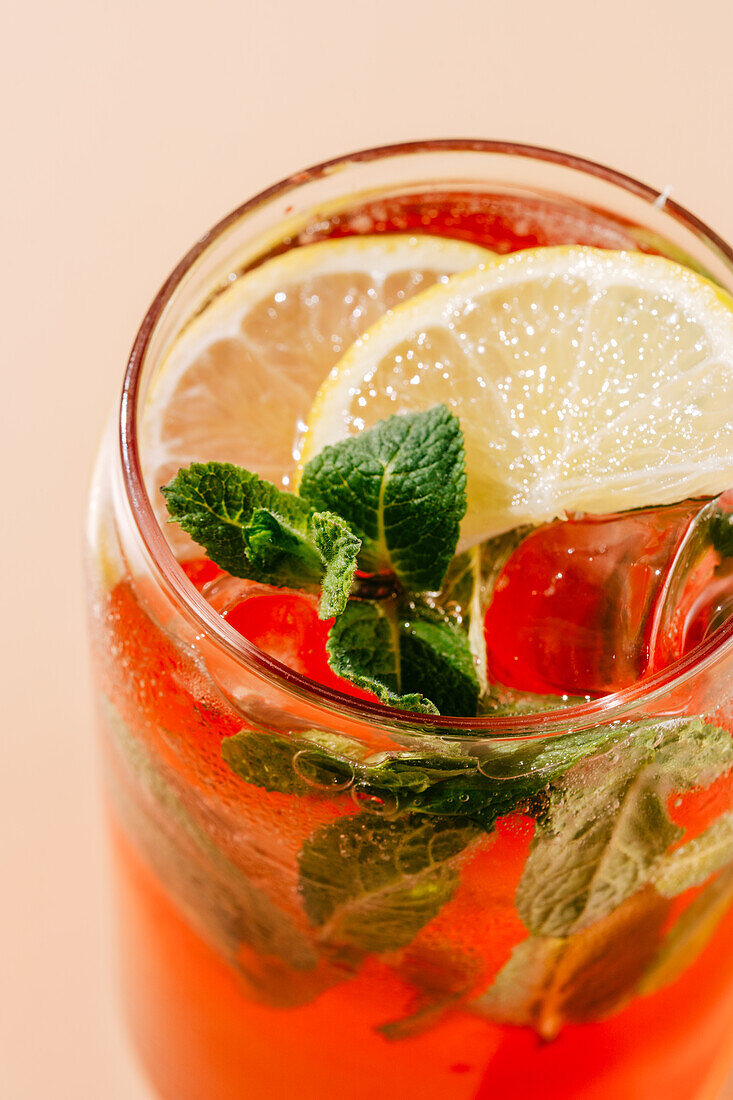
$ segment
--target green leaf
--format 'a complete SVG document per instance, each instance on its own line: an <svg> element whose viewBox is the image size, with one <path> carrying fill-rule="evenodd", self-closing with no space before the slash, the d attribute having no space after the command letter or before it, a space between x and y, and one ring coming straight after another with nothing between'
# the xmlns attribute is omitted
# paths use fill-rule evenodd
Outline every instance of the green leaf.
<svg viewBox="0 0 733 1100"><path fill-rule="evenodd" d="M515 947L508 961L499 973L489 991L473 1006L496 1023L533 1027L547 1041L554 1039L566 1023L581 1023L602 1019L620 1009L633 995L639 980L657 952L661 930L667 918L670 904L648 885L589 928L566 937L532 936Z"/></svg>
<svg viewBox="0 0 733 1100"><path fill-rule="evenodd" d="M493 828L497 818L519 810L541 818L545 816L552 783L580 761L604 751L626 736L619 727L605 727L587 732L519 742L485 742L475 750L481 757L466 756L464 768L429 786L424 793L417 792L407 801L403 796L398 803L403 809L417 813L468 817L479 823L489 832ZM446 768L454 761L456 757L446 757Z"/></svg>
<svg viewBox="0 0 733 1100"><path fill-rule="evenodd" d="M579 732L504 741L484 741L480 748L480 766L483 774L496 780L518 779L526 784L540 783L544 786L560 777L572 767L590 757L608 751L612 746L632 741L639 732L640 724L633 723L603 726Z"/></svg>
<svg viewBox="0 0 733 1100"><path fill-rule="evenodd" d="M329 664L335 673L362 688L373 692L384 705L426 713L439 714L438 707L418 692L409 693L403 686L401 674L401 637L397 627L396 610L391 602L351 601L330 630L327 646Z"/></svg>
<svg viewBox="0 0 733 1100"><path fill-rule="evenodd" d="M307 515L299 515L299 509L291 509L292 514L286 517L259 507L252 514L250 521L243 528L247 563L237 576L246 572L250 576L265 583L278 583L292 587L317 588L320 581L321 571L321 560L311 539ZM298 500L294 497L290 498L283 494L286 499Z"/></svg>
<svg viewBox="0 0 733 1100"><path fill-rule="evenodd" d="M408 944L422 927L432 919L453 894L458 881L456 858L481 832L475 824L404 817L393 821L366 813L340 819L316 831L304 844L299 859L301 895L308 918L320 931L320 941L336 951L390 952Z"/></svg>
<svg viewBox="0 0 733 1100"><path fill-rule="evenodd" d="M322 512L313 514L311 522L314 543L325 566L319 610L319 617L324 620L341 614L345 608L353 584L361 541L354 536L348 525L338 516L329 512Z"/></svg>
<svg viewBox="0 0 733 1100"><path fill-rule="evenodd" d="M407 1013L380 1024L376 1030L390 1041L397 1041L423 1034L440 1022L446 1015L466 1001L471 992L481 981L484 970L484 961L468 937L460 947L454 940L423 937L422 942L415 943L402 952L401 957L394 965L398 978L415 990Z"/></svg>
<svg viewBox="0 0 733 1100"><path fill-rule="evenodd" d="M655 748L655 764L666 789L680 792L698 787L706 787L733 768L733 736L729 730L706 722L701 718L672 720L659 726L652 722L649 728L653 737L655 728L658 732Z"/></svg>
<svg viewBox="0 0 733 1100"><path fill-rule="evenodd" d="M222 756L231 769L245 781L269 791L298 795L336 793L350 784L354 777L354 765L347 754L359 748L358 743L333 735L305 734L300 737L288 737L268 730L248 729L222 740Z"/></svg>
<svg viewBox="0 0 733 1100"><path fill-rule="evenodd" d="M699 719L651 720L634 725L630 739L614 752L571 768L550 792L548 809L536 832L516 897L519 915L533 934L562 936L579 931L602 919L653 878L663 854L683 833L666 818L665 803L670 793L705 784L728 770L733 762L733 742L728 732L706 724Z"/></svg>
<svg viewBox="0 0 733 1100"><path fill-rule="evenodd" d="M397 629L400 641L400 677L403 690L426 692L442 714L472 717L476 714L480 689L475 664L465 633L441 613L417 600L397 606Z"/></svg>
<svg viewBox="0 0 733 1100"><path fill-rule="evenodd" d="M445 819L463 819L473 822L488 833L493 829L497 818L519 809L540 811L540 805L531 806L535 795L546 783L546 779L529 779L514 783L498 782L482 774L478 769L478 759L470 756L461 757L432 755L390 754L384 762L358 769L357 791L373 799L394 805L396 812L425 815Z"/></svg>
<svg viewBox="0 0 733 1100"><path fill-rule="evenodd" d="M665 937L636 991L643 996L654 993L675 981L700 955L729 911L733 898L733 867L728 867L715 877L682 913Z"/></svg>
<svg viewBox="0 0 733 1100"><path fill-rule="evenodd" d="M656 861L682 833L667 821L662 802L654 790L648 769L640 766L638 774L629 774L626 764L596 764L581 782L564 784L551 792L549 809L545 821L538 827L516 897L517 911L528 929L536 935L564 936L583 929L614 910L648 879Z"/></svg>
<svg viewBox="0 0 733 1100"><path fill-rule="evenodd" d="M709 537L714 549L720 554L721 558L733 557L733 513L717 512L711 516L709 528Z"/></svg>
<svg viewBox="0 0 733 1100"><path fill-rule="evenodd" d="M475 757L440 752L381 752L370 756L367 748L358 742L343 736L312 731L289 737L266 730L248 729L222 740L222 756L233 771L246 781L267 790L288 794L338 794L353 784L359 796L393 805L396 812L440 812L436 807L452 802L455 811L463 816L470 816L460 798L461 785L451 789L450 797L434 792L449 780L463 777L469 784L476 771L477 761ZM491 784L481 776L481 782L486 791L479 800L479 808L483 813Z"/></svg>
<svg viewBox="0 0 733 1100"><path fill-rule="evenodd" d="M663 803L644 771L632 781L602 782L591 797L587 791L578 797L551 795L550 812L552 826L556 828L558 804L562 804L567 823L550 837L541 830L528 861L517 895L517 906L520 916L530 930L538 934L563 935L586 928L618 907L647 881L657 861L670 845L681 836L681 831L667 820ZM613 813L605 812L608 804L613 807Z"/></svg>
<svg viewBox="0 0 733 1100"><path fill-rule="evenodd" d="M318 511L332 511L345 519L362 542L360 565L367 572L393 571L405 588L416 593L439 590L458 541L460 522L466 510L466 483L463 438L458 419L441 405L426 412L392 416L373 428L328 447L306 465L299 492Z"/></svg>
<svg viewBox="0 0 733 1100"><path fill-rule="evenodd" d="M170 515L207 553L214 562L233 575L271 584L316 590L321 586L322 560L308 532L312 509L296 496L277 489L274 485L239 467L227 463L211 462L193 464L183 469L162 489Z"/></svg>
<svg viewBox="0 0 733 1100"><path fill-rule="evenodd" d="M496 1023L518 1026L532 1026L548 1039L554 1038L558 1030L557 1015L545 1005L550 998L554 972L562 958L567 941L557 937L530 936L514 948L508 961L499 972L489 991L476 1002L476 1008Z"/></svg>
<svg viewBox="0 0 733 1100"><path fill-rule="evenodd" d="M714 873L733 861L733 811L722 816L700 835L667 855L659 864L654 875L654 884L659 893L667 897L673 897L694 886L700 885Z"/></svg>
<svg viewBox="0 0 733 1100"><path fill-rule="evenodd" d="M375 694L383 704L406 710L467 716L475 716L479 694L478 679L466 637L456 625L436 610L415 602L400 605L394 600L377 601L351 601L331 629L327 645L330 665L336 674Z"/></svg>
<svg viewBox="0 0 733 1100"><path fill-rule="evenodd" d="M449 779L463 777L476 770L476 757L446 754L413 752L384 752L364 763L357 769L357 777L363 785L389 792L396 796L422 794Z"/></svg>
<svg viewBox="0 0 733 1100"><path fill-rule="evenodd" d="M484 744L481 760L446 745L443 752L438 750L380 752L373 755L360 742L338 735L309 731L296 737L258 729L243 730L221 742L223 759L242 779L267 790L290 794L337 795L350 786L366 802L390 804L395 813L467 818L491 831L497 818L520 808L539 815L546 808L546 786L581 759L605 749L623 736L617 726L600 730L522 743Z"/></svg>
<svg viewBox="0 0 733 1100"><path fill-rule="evenodd" d="M319 615L326 620L343 611L351 589L360 542L342 519L330 513L314 513L310 506L294 494L281 491L255 474L230 464L212 462L194 464L179 471L169 484L161 488L170 514L189 535L205 549L210 559L233 575L272 585L322 592Z"/></svg>

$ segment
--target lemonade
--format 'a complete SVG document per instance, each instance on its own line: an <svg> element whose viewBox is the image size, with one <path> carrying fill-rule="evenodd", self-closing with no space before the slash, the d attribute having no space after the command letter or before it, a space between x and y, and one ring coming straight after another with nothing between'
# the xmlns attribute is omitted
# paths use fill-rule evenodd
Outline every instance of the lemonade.
<svg viewBox="0 0 733 1100"><path fill-rule="evenodd" d="M370 152L302 175L237 211L192 252L154 304L135 346L123 396L121 463L112 432L97 464L90 519L92 636L118 893L126 1013L136 1045L158 1094L176 1100L290 1097L521 1098L714 1100L728 1066L733 1025L733 648L729 615L733 607L733 420L733 263L728 248L680 211L660 212L642 186L543 150L460 142Z"/></svg>

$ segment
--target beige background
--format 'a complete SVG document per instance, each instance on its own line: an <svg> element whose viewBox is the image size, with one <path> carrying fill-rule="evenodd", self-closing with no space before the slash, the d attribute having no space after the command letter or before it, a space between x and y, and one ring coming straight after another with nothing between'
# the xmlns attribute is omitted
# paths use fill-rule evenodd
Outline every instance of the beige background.
<svg viewBox="0 0 733 1100"><path fill-rule="evenodd" d="M142 0L11 3L6 0L0 35L0 107L3 157L0 244L3 506L2 622L3 740L0 758L0 841L3 891L0 908L0 1095L6 1100L140 1100L147 1095L127 1055L116 1021L110 974L107 899L84 649L80 537L87 474L103 415L117 395L127 351L148 300L176 259L211 222L265 184L310 163L367 144L430 136L511 137L579 152L665 186L728 237L733 236L732 19L730 0L592 4L586 0L424 1L250 0Z"/></svg>

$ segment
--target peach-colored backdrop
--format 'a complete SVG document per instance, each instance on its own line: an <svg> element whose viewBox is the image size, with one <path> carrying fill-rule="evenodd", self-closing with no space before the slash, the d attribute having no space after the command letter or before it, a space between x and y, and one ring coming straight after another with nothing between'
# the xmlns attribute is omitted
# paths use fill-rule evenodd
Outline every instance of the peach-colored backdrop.
<svg viewBox="0 0 733 1100"><path fill-rule="evenodd" d="M0 41L0 108L2 140L0 262L4 556L2 567L3 737L0 759L0 844L3 850L0 918L0 1097L17 1100L140 1100L148 1094L130 1062L116 1022L110 974L107 898L84 648L80 538L88 469L103 415L117 395L126 354L146 304L168 270L196 236L227 210L274 179L317 160L368 144L430 136L508 137L579 152L663 186L729 237L733 236L733 69L731 0L647 0L598 5L582 0L462 0L374 0L366 5L324 0L123 0L41 1L6 5Z"/></svg>

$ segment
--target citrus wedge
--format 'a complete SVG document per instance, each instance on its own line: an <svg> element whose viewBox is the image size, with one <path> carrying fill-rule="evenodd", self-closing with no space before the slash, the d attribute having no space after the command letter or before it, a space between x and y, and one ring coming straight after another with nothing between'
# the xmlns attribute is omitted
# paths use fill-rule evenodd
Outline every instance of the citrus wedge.
<svg viewBox="0 0 733 1100"><path fill-rule="evenodd" d="M706 279L667 259L630 252L613 252L573 246L522 251L459 276L414 298L372 327L337 364L317 395L303 439L301 465L321 449L392 414L425 409L442 402L459 415L465 435L469 505L462 529L463 547L523 524L536 524L576 512L608 513L717 493L733 484L733 301Z"/></svg>
<svg viewBox="0 0 733 1100"><path fill-rule="evenodd" d="M494 254L469 243L424 235L393 235L385 236L356 236L305 246L276 257L236 278L181 332L152 387L142 417L142 451L146 481L160 519L166 519L165 506L157 491L182 466L194 461L229 461L253 470L277 484L287 485L295 464L293 452L299 424L307 414L320 384L351 343L385 312L447 276L474 267ZM189 542L168 526L170 539Z"/></svg>

